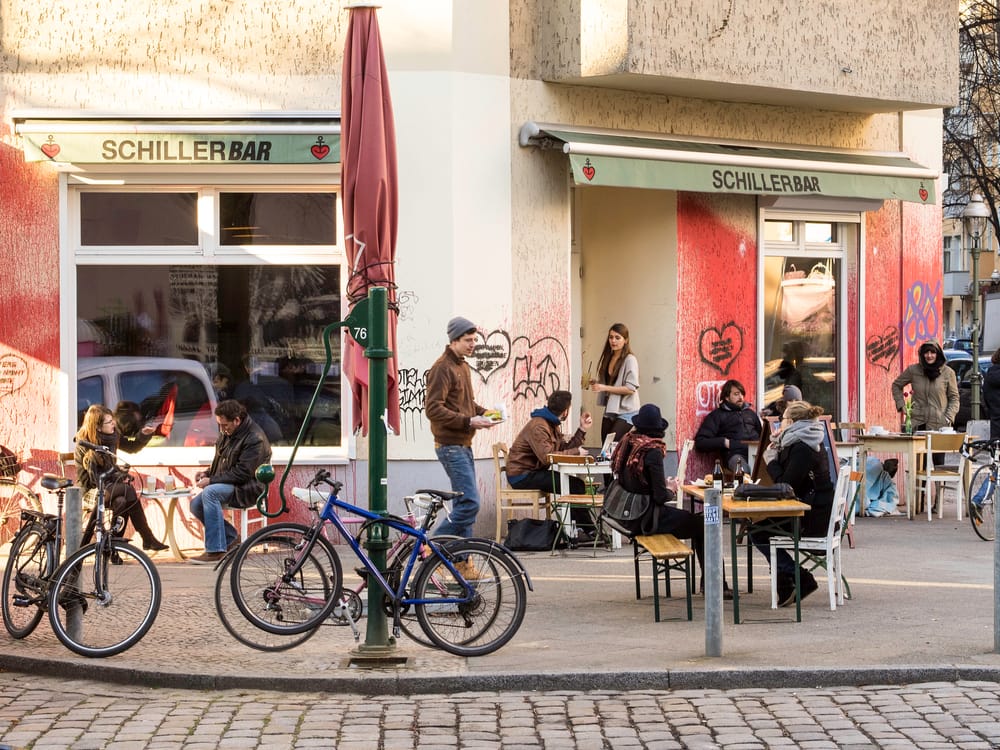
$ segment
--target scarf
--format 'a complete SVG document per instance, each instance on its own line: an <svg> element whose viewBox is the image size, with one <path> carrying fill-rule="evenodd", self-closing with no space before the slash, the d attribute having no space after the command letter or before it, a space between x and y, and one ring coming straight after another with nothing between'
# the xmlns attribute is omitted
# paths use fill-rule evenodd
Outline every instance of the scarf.
<svg viewBox="0 0 1000 750"><path fill-rule="evenodd" d="M540 417L551 424L558 425L561 423L561 419L547 407L542 407L532 411L530 415L533 418Z"/></svg>
<svg viewBox="0 0 1000 750"><path fill-rule="evenodd" d="M646 453L651 450L659 452L662 458L666 455L666 446L662 438L649 436L638 432L632 431L625 436L617 447L612 457L611 466L615 476L621 476L625 472L640 486L643 493L649 493L651 489L643 471L643 466Z"/></svg>
<svg viewBox="0 0 1000 750"><path fill-rule="evenodd" d="M794 422L781 430L774 442L777 451L788 448L797 443L803 443L815 451L819 450L824 441L826 432L825 426L817 420L805 419Z"/></svg>

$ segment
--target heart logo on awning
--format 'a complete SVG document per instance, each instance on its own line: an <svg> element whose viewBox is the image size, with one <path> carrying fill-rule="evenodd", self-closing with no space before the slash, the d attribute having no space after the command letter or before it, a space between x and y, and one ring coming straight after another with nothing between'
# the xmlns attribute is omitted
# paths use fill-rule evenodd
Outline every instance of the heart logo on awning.
<svg viewBox="0 0 1000 750"><path fill-rule="evenodd" d="M591 181L594 177L596 173L596 169L591 165L589 158L588 158L583 166L581 171L588 181Z"/></svg>
<svg viewBox="0 0 1000 750"><path fill-rule="evenodd" d="M926 188L921 187L918 192L919 196L922 201L926 202L929 194Z"/></svg>
<svg viewBox="0 0 1000 750"><path fill-rule="evenodd" d="M330 151L330 147L324 143L320 145L313 145L310 150L312 154L317 160L321 160L327 156Z"/></svg>
<svg viewBox="0 0 1000 750"><path fill-rule="evenodd" d="M40 149L45 156L53 160L61 151L61 147L57 144L53 142L49 142L42 145Z"/></svg>

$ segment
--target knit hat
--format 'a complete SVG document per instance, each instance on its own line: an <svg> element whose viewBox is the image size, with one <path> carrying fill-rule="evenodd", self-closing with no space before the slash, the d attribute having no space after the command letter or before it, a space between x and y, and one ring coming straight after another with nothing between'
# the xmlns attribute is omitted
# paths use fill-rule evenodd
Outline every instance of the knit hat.
<svg viewBox="0 0 1000 750"><path fill-rule="evenodd" d="M450 342L457 340L467 333L476 330L476 325L464 317L459 316L451 319L447 325L447 332Z"/></svg>
<svg viewBox="0 0 1000 750"><path fill-rule="evenodd" d="M782 392L782 397L786 402L797 401L802 401L802 393L799 387L792 385L785 385Z"/></svg>
<svg viewBox="0 0 1000 750"><path fill-rule="evenodd" d="M640 431L652 431L656 432L666 430L668 426L668 422L662 418L661 412L658 406L654 404L645 404L639 410L632 419L633 427Z"/></svg>

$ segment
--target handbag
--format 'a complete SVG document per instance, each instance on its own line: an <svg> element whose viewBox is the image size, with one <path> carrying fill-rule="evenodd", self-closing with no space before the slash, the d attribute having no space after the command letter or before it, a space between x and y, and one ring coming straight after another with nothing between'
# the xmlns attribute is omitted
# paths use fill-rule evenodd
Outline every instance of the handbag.
<svg viewBox="0 0 1000 750"><path fill-rule="evenodd" d="M626 490L617 480L611 480L605 488L602 515L609 525L628 536L650 532L656 528L658 520L658 509L654 506L651 496Z"/></svg>
<svg viewBox="0 0 1000 750"><path fill-rule="evenodd" d="M796 270L793 264L785 274L781 283L781 304L780 319L783 330L787 333L804 336L821 330L834 318L836 285L833 275L824 263L816 263L808 274Z"/></svg>
<svg viewBox="0 0 1000 750"><path fill-rule="evenodd" d="M779 483L768 486L764 486L745 483L741 483L734 489L734 499L750 501L757 500L761 501L787 499L796 499L797 497L794 490L790 484L786 483Z"/></svg>
<svg viewBox="0 0 1000 750"><path fill-rule="evenodd" d="M508 532L503 544L511 551L547 551L552 549L559 530L559 521L528 518L508 520Z"/></svg>

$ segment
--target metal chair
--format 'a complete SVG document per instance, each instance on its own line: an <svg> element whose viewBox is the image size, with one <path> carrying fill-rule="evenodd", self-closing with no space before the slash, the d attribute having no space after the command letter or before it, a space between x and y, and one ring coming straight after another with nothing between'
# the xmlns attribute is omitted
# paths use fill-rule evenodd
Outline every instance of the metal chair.
<svg viewBox="0 0 1000 750"><path fill-rule="evenodd" d="M506 480L506 463L508 448L504 442L496 442L492 447L495 476L496 508L496 530L495 539L498 543L502 541L504 515L508 520L513 518L516 511L530 510L533 518L540 518L540 512L544 509L546 520L550 518L551 512L547 493L540 490L528 489L521 490L510 487Z"/></svg>
<svg viewBox="0 0 1000 750"><path fill-rule="evenodd" d="M594 457L588 455L548 454L548 460L553 471L553 494L551 502L553 512L560 525L553 546L553 554L562 535L571 541L575 541L567 530L570 525L570 516L573 508L585 508L590 518L593 531L593 545L595 553L601 537L600 512L603 507L603 495L595 492L586 492L582 494L561 493L557 474L561 473L564 467L585 466L584 481L588 490L595 489L596 484L589 470L595 463Z"/></svg>

